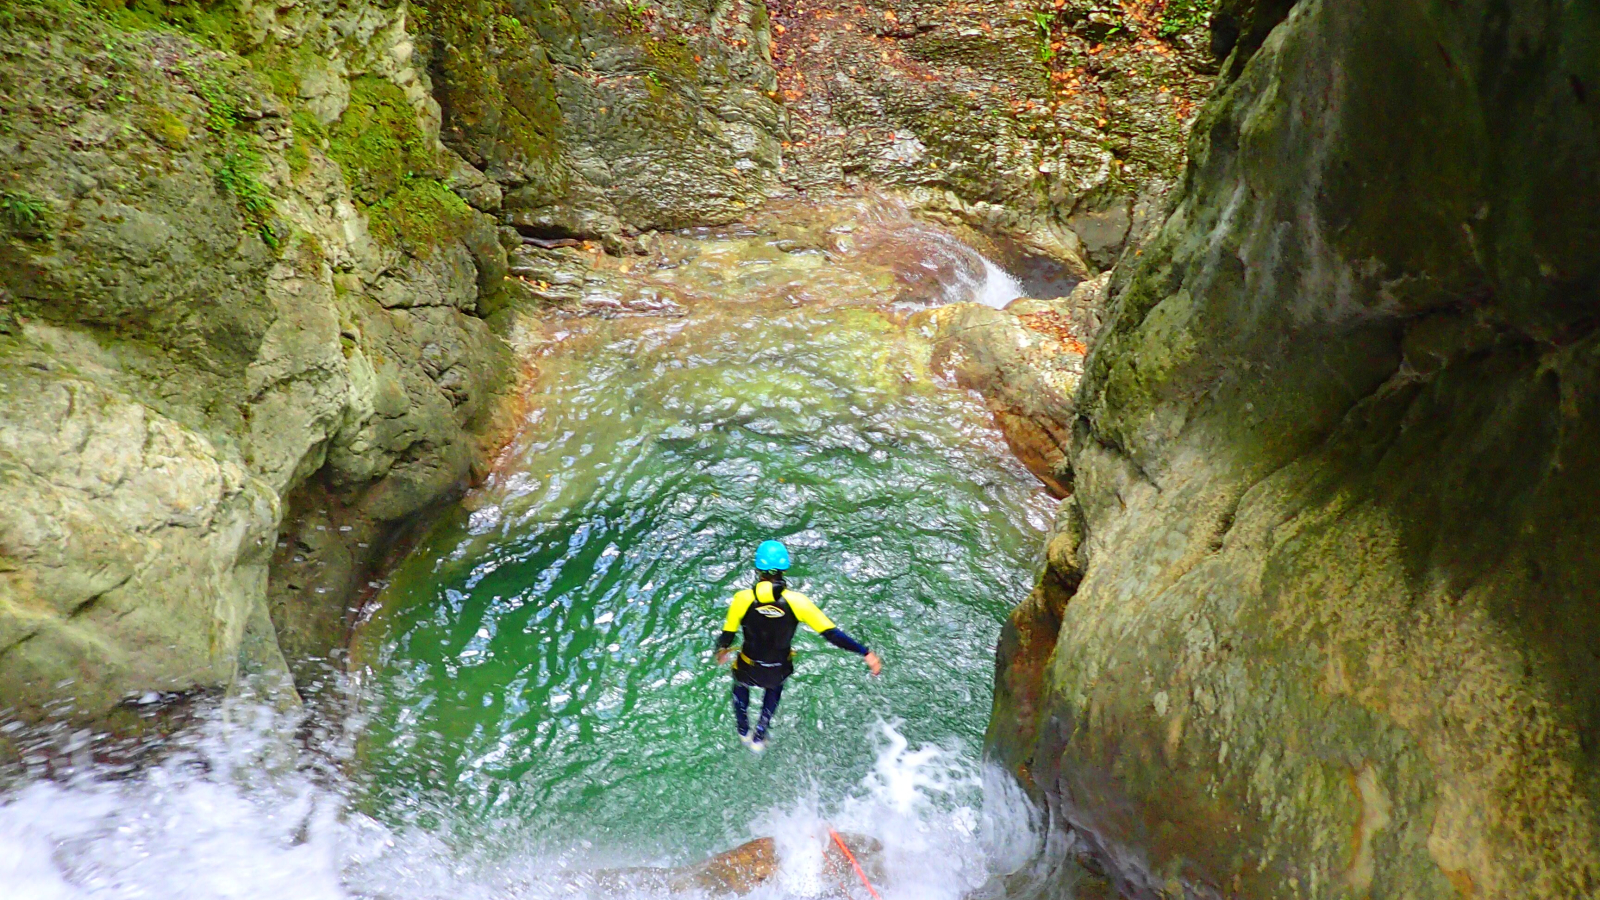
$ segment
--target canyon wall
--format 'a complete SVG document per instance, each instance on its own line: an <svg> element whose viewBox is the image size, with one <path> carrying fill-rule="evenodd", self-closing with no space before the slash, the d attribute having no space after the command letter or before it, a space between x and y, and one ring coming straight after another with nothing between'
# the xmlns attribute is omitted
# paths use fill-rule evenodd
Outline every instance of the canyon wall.
<svg viewBox="0 0 1600 900"><path fill-rule="evenodd" d="M1119 264L1075 397L1061 479L1069 490L1037 590L1013 614L1001 642L990 750L1044 798L1080 848L1128 897L1588 897L1600 892L1600 626L1597 596L1600 470L1600 255L1600 16L1591 4L1535 0L1360 2L1224 2L1213 21L1223 80L1195 123L1179 203L1151 242Z"/></svg>
<svg viewBox="0 0 1600 900"><path fill-rule="evenodd" d="M1015 2L1008 0L780 0L774 3L772 52L780 95L791 115L784 179L803 191L885 185L905 194L926 216L1017 239L1027 251L1048 256L1084 277L1111 265L1128 242L1156 220L1183 164L1185 134L1215 72L1204 22L1211 0ZM991 249L1002 263L1018 268L1023 261L1002 245Z"/></svg>

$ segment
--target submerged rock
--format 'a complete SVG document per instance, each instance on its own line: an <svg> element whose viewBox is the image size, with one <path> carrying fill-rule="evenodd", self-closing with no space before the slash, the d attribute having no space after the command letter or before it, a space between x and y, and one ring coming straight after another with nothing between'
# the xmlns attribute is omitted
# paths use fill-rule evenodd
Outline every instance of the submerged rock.
<svg viewBox="0 0 1600 900"><path fill-rule="evenodd" d="M730 895L743 896L764 888L782 885L783 861L775 839L768 837L753 840L695 865L675 868L634 868L596 873L592 876L595 886L617 890L665 890L675 894L691 892L715 896ZM810 876L817 880L804 895L828 898L851 898L867 894L854 866L833 840L825 834L817 836L820 868ZM841 839L867 879L879 884L883 882L882 845L871 837L852 834L840 834Z"/></svg>
<svg viewBox="0 0 1600 900"><path fill-rule="evenodd" d="M990 742L995 754L1044 796L1130 897L1588 897L1600 888L1600 607L1596 607L1600 417L1600 357L1594 325L1600 276L1600 141L1589 86L1600 80L1597 21L1579 6L1530 2L1448 5L1307 1L1223 4L1224 84L1197 120L1182 200L1140 258L1124 258L1069 421L1074 495L1063 504L1039 588L1013 615L1002 640Z"/></svg>

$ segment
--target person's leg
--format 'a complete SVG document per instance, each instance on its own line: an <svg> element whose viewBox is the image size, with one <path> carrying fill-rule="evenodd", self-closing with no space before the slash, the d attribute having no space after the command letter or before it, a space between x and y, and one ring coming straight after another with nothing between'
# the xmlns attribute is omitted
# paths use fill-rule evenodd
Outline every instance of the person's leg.
<svg viewBox="0 0 1600 900"><path fill-rule="evenodd" d="M741 737L749 733L748 713L750 697L750 690L746 685L735 682L732 689L733 704L738 732Z"/></svg>
<svg viewBox="0 0 1600 900"><path fill-rule="evenodd" d="M762 707L755 733L755 739L760 740L764 739L781 697L783 686L781 682L775 686L766 688L763 693Z"/></svg>

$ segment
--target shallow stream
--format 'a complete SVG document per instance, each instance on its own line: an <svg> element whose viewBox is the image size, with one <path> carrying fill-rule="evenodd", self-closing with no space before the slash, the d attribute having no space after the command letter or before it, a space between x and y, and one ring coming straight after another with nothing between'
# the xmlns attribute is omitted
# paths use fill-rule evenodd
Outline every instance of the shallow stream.
<svg viewBox="0 0 1600 900"><path fill-rule="evenodd" d="M73 780L30 784L0 805L0 873L20 873L23 898L176 896L164 888L187 883L183 897L539 897L631 894L593 879L596 869L691 863L756 836L776 836L784 869L762 897L816 896L839 886L818 884L815 860L827 825L881 841L883 898L956 898L983 890L1038 850L1028 807L979 764L1000 622L1029 584L1053 503L1008 452L981 401L946 384L930 366L931 347L902 325L910 308L1017 292L945 234L864 207L716 232L655 237L651 255L600 264L608 314L551 318L521 340L536 369L526 424L483 486L429 532L382 589L353 641L355 713L342 748L314 765L284 759L273 730L236 713L190 736L188 749L133 778L112 780L88 765ZM884 675L871 679L859 659L801 631L797 672L786 690L766 755L755 757L734 738L727 672L710 655L729 595L750 583L753 546L767 536L785 539L797 561L790 582L885 659Z"/></svg>

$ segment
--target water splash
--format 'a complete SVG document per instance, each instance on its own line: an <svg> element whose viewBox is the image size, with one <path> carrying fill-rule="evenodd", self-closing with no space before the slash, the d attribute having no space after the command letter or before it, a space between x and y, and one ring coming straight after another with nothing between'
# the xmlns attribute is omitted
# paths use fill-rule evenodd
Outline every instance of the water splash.
<svg viewBox="0 0 1600 900"><path fill-rule="evenodd" d="M208 727L186 749L130 778L91 773L62 782L34 782L11 793L0 807L0 881L9 900L127 900L170 897L179 887L185 900L550 900L565 898L690 900L696 893L609 886L584 871L606 855L579 848L560 856L530 845L507 853L453 845L422 829L387 827L359 810L356 790L323 761L303 754L296 765L263 765L264 757L281 754L293 724L263 709L251 729ZM749 895L755 900L795 900L862 893L857 885L832 882L823 877L822 856L829 826L882 843L882 858L865 861L884 900L954 900L971 895L1037 857L1041 842L1037 813L1005 775L981 767L951 747L912 746L894 725L876 725L879 754L872 771L845 800L828 806L813 795L795 804L752 813L751 829L775 837L782 866L771 882Z"/></svg>
<svg viewBox="0 0 1600 900"><path fill-rule="evenodd" d="M830 808L816 801L815 795L763 822L778 839L790 896L815 896L829 828L874 839L883 847L873 884L885 900L949 900L994 892L995 882L1036 860L1044 842L1036 810L1010 777L994 768L976 764L958 748L929 744L913 746L894 723L876 725L879 750L873 769L847 798ZM797 886L813 889L811 894L800 893Z"/></svg>
<svg viewBox="0 0 1600 900"><path fill-rule="evenodd" d="M980 256L984 269L984 280L976 298L979 303L995 308L1000 309L1024 295L1024 289L1021 283L1014 277L985 257Z"/></svg>

